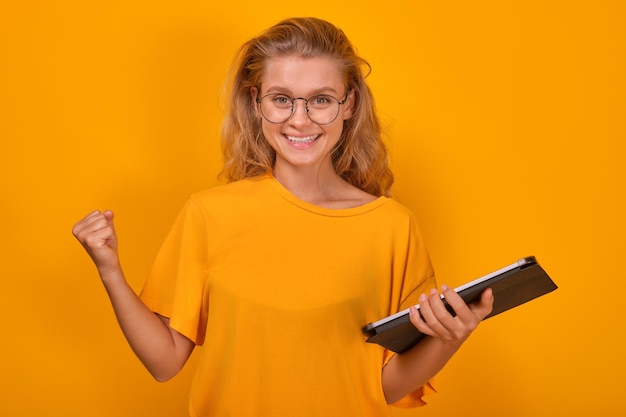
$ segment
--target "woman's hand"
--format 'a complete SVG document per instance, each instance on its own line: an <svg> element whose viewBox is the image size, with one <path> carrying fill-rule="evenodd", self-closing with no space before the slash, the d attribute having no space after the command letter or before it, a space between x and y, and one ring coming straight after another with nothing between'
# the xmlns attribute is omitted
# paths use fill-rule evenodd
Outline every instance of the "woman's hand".
<svg viewBox="0 0 626 417"><path fill-rule="evenodd" d="M123 332L134 352L155 378L160 381L165 381L177 374L186 362L195 345L192 341L169 326L169 319L153 313L135 293L125 280L118 256L118 244L113 221L114 215L112 211L94 211L78 222L73 228L73 234L83 246L96 265L108 294L117 318Z"/></svg>
<svg viewBox="0 0 626 417"><path fill-rule="evenodd" d="M455 312L455 317L447 310L438 292L433 289L429 295L422 294L420 298L420 310L414 307L410 307L410 319L413 325L421 332L429 336L404 353L395 355L383 369L383 389L388 403L394 403L426 383L439 372L486 316L492 311L494 298L491 288L482 292L480 300L469 305L452 289L442 285L441 290L447 302Z"/></svg>
<svg viewBox="0 0 626 417"><path fill-rule="evenodd" d="M480 300L468 305L463 300L454 290L444 285L441 289L443 295L456 314L454 317L446 308L438 292L434 288L429 295L422 294L420 298L420 310L412 306L410 310L410 319L412 323L420 332L440 340L445 343L461 345L476 328L481 321L492 311L494 298L490 288L482 292Z"/></svg>
<svg viewBox="0 0 626 417"><path fill-rule="evenodd" d="M106 273L116 270L120 268L118 252L118 243L113 221L114 213L109 210L102 212L96 210L75 224L72 230L73 234L85 249L95 264L101 276Z"/></svg>

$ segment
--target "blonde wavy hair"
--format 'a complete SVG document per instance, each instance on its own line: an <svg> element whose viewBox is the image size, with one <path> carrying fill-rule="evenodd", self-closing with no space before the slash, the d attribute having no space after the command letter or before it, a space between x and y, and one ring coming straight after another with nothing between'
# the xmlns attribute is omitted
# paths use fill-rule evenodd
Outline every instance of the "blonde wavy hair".
<svg viewBox="0 0 626 417"><path fill-rule="evenodd" d="M342 30L328 22L317 18L291 18L278 23L243 45L235 56L227 85L227 99L226 114L222 129L222 147L224 164L220 177L231 183L246 178L264 175L272 172L275 159L275 153L263 136L260 117L255 113L255 105L250 92L252 87L259 88L266 62L273 58L293 55L305 58L325 56L335 59L343 68L347 90L353 92L355 101L354 115L344 122L342 137L332 151L332 161L337 174L354 186L376 196L389 195L394 176L389 168L387 150L382 138L381 125L376 112L373 96L365 80L371 69L369 63L358 55L355 49Z"/></svg>

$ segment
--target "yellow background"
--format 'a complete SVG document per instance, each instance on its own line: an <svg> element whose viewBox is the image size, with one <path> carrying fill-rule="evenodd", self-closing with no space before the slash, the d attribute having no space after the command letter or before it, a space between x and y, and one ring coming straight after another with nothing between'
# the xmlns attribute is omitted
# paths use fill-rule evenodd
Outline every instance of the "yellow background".
<svg viewBox="0 0 626 417"><path fill-rule="evenodd" d="M318 0L313 2L275 1L29 1L5 0L0 7L0 163L2 236L0 242L0 312L3 320L0 348L0 416L183 416L186 412L186 394L193 364L171 383L152 382L123 340L93 266L69 232L73 223L93 208L116 210L121 253L131 285L139 290L159 245L187 195L215 184L220 161L218 140L220 88L233 52L242 42L283 17L309 14L329 19L343 28L374 67L370 80L388 130L396 178L395 195L415 212L423 227L440 280L455 286L528 255L535 255L561 288L555 292L484 323L438 378L439 394L429 397L427 408L397 415L444 416L618 416L626 412L622 381L626 370L623 348L624 331L626 174L626 6L624 1L356 1Z"/></svg>

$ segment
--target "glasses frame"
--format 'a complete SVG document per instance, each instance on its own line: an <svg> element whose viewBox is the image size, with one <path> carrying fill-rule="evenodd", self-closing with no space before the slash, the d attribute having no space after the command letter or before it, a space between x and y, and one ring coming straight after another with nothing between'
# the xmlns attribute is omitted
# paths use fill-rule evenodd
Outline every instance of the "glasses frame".
<svg viewBox="0 0 626 417"><path fill-rule="evenodd" d="M298 97L293 98L283 93L270 93L266 94L261 97L257 97L255 101L259 106L259 110L263 118L268 122L272 124L281 124L290 120L295 113L296 108L295 101L298 100L303 100L305 103L305 110L308 118L314 123L320 125L327 125L333 123L337 118L339 114L340 106L344 104L347 100L349 92L346 92L343 99L341 100L331 95L325 94L318 94L308 97L310 98ZM329 122L323 123L319 123L315 121L310 117L308 105L309 101L319 96L328 97L337 101L338 105L336 115ZM279 122L275 122L269 119L264 113L261 104L262 100L270 96L275 96L280 95L290 99L291 101L291 114L283 121Z"/></svg>

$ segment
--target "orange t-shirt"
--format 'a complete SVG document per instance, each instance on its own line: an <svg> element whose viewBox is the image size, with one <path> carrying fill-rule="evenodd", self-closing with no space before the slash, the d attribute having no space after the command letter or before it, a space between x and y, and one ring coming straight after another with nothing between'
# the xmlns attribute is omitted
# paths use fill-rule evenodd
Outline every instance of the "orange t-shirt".
<svg viewBox="0 0 626 417"><path fill-rule="evenodd" d="M308 417L331 416L354 417L391 415L383 394L381 379L382 369L392 354L377 345L366 343L361 331L362 326L417 303L418 295L436 287L431 264L413 216L407 209L392 199L382 197L359 207L344 209L321 208L299 200L271 176L232 183L193 195L177 219L159 254L141 295L142 300L154 311L169 318L172 327L202 347L190 397L190 412L193 417L234 416ZM399 402L403 406L423 405L421 398L431 387L427 385Z"/></svg>

